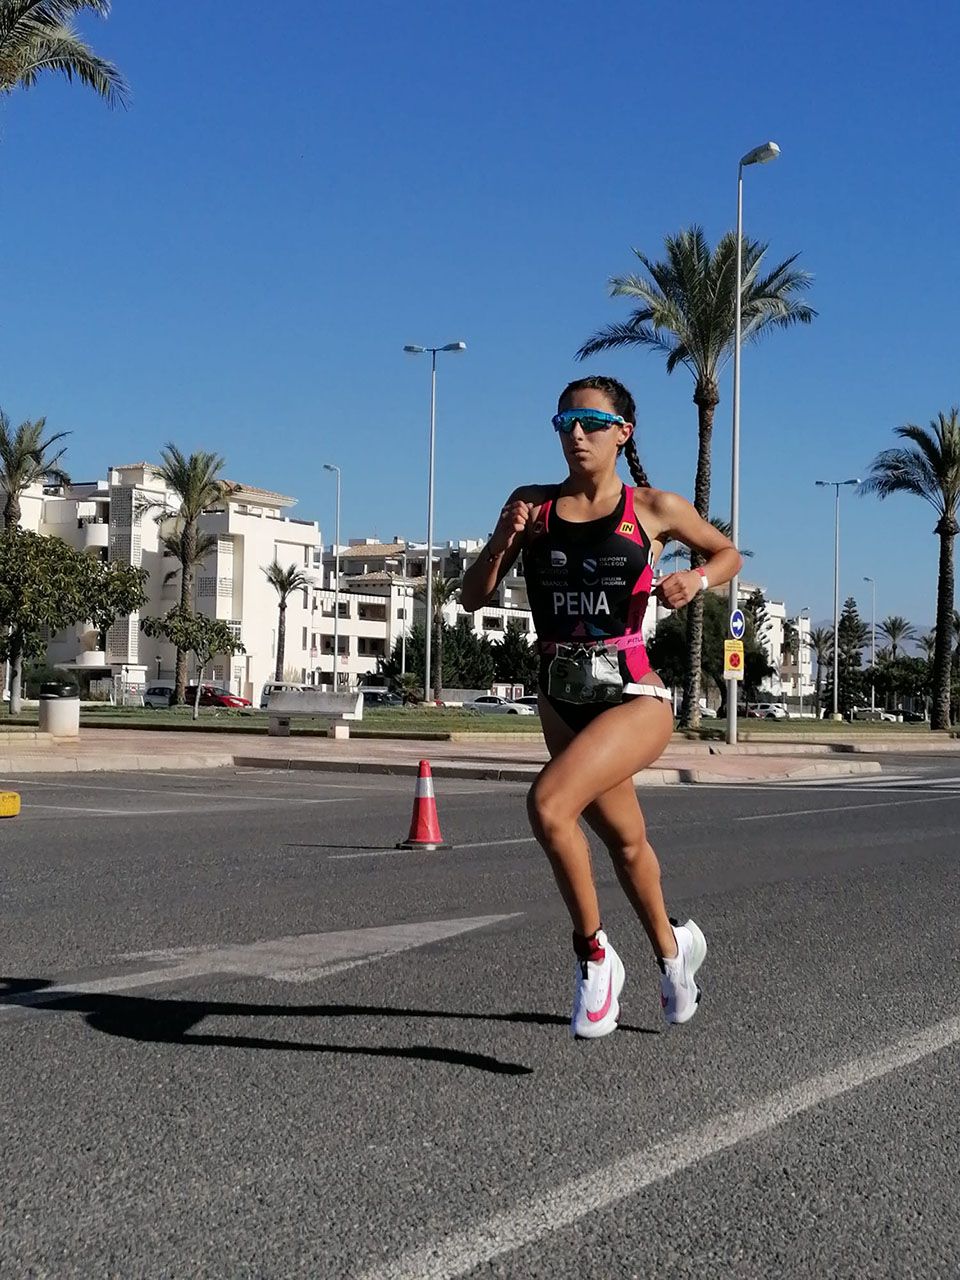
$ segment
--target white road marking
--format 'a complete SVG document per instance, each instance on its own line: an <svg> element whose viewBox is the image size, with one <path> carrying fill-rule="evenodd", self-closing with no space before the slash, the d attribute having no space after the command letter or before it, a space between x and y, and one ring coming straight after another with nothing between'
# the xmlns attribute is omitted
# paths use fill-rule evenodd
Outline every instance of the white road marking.
<svg viewBox="0 0 960 1280"><path fill-rule="evenodd" d="M461 843L455 844L455 850L466 849L471 849L491 847L497 847L503 845L515 845L529 843L536 843L536 839L532 835L523 837L481 842Z"/></svg>
<svg viewBox="0 0 960 1280"><path fill-rule="evenodd" d="M742 821L772 820L789 817L825 814L833 812L848 812L858 810L866 810L929 803L938 801L942 803L946 797L942 795L929 795L918 798L862 804L822 807L793 811L779 811L754 815L741 815L735 820Z"/></svg>
<svg viewBox="0 0 960 1280"><path fill-rule="evenodd" d="M513 838L480 842L454 843L451 852L467 849L475 849L532 843L536 843L534 836ZM327 860L350 860L371 857L378 857L405 852L412 852L416 850L400 850L393 848L342 854L330 854Z"/></svg>
<svg viewBox="0 0 960 1280"><path fill-rule="evenodd" d="M259 795L246 792L227 793L222 790L214 793L195 791L176 790L160 786L155 788L133 787L99 786L94 784L37 782L32 784L39 789L61 789L99 792L105 794L140 794L163 798L167 796L200 800L212 800L220 803L258 801L265 801L283 804L287 804L290 798L280 795ZM295 797L298 803L317 804L345 803L354 797L327 797L311 798Z"/></svg>
<svg viewBox="0 0 960 1280"><path fill-rule="evenodd" d="M56 812L88 814L100 816L132 816L141 812L115 809L94 808L86 806L52 805L40 804L26 800L23 804L22 816L27 816L29 810L44 810ZM152 813L169 812L169 810L153 810Z"/></svg>
<svg viewBox="0 0 960 1280"><path fill-rule="evenodd" d="M238 975L298 983L309 981L350 968L515 918L522 913L494 915L292 936L251 943L210 947L179 948L126 955L120 959L149 959L159 963L154 969L87 981L67 982L37 990L0 996L0 1017L22 1007L33 1007L76 995L110 993L217 975Z"/></svg>
<svg viewBox="0 0 960 1280"><path fill-rule="evenodd" d="M952 1017L907 1037L877 1053L847 1062L839 1067L772 1094L747 1107L727 1113L648 1148L633 1153L604 1167L592 1165L589 1178L580 1176L553 1189L547 1189L467 1229L447 1234L438 1240L364 1273L358 1280L453 1280L520 1248L541 1241L583 1219L602 1212L649 1187L740 1144L763 1136L798 1116L952 1046L960 1040L960 1017Z"/></svg>
<svg viewBox="0 0 960 1280"><path fill-rule="evenodd" d="M398 854L403 851L393 848L391 849L369 850L343 854L333 854L329 855L328 860L350 860L366 858L372 858Z"/></svg>

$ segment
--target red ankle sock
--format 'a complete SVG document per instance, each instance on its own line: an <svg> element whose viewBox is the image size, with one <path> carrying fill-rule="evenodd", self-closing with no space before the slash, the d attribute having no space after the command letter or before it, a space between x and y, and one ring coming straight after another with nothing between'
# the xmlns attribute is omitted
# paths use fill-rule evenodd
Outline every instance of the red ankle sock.
<svg viewBox="0 0 960 1280"><path fill-rule="evenodd" d="M574 931L573 936L573 943L575 954L579 960L600 963L605 959L605 951L598 939L599 929L588 937L582 935Z"/></svg>

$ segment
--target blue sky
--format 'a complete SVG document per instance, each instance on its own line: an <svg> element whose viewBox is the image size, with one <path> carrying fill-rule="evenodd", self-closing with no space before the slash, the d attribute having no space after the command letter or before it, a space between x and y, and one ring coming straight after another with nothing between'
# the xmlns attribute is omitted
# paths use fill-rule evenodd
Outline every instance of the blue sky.
<svg viewBox="0 0 960 1280"><path fill-rule="evenodd" d="M640 351L576 364L573 352L596 327L625 315L626 304L607 297L607 278L632 268L631 245L657 257L665 235L699 221L713 241L734 223L737 158L769 137L783 148L779 162L747 172L745 231L812 271L817 322L747 350L743 368L742 543L756 553L748 571L794 612L807 605L817 621L832 614L833 498L813 481L861 475L901 421L925 422L960 399L955 303L960 267L956 215L960 183L955 62L960 10L944 3L678 4L555 0L347 4L278 0L268 21L262 0L117 0L110 21L83 24L96 49L119 64L133 87L131 110L111 113L90 93L52 81L0 103L4 289L0 402L13 419L46 415L52 428L71 430L69 463L76 478L94 478L108 465L154 457L165 441L223 452L230 476L297 496L297 514L333 527L332 461L343 468L343 536L425 537L428 362L401 354L403 343L468 342L466 355L440 358L436 519L437 537L485 536L516 483L562 477L561 457L548 421L563 383L589 370L622 376L640 404L640 451L654 484L692 494L697 421L689 376ZM915 499L843 498L841 590L870 614L865 573L878 579L878 612L933 623L937 556L933 512ZM730 378L725 378L715 434L713 510L728 513Z"/></svg>

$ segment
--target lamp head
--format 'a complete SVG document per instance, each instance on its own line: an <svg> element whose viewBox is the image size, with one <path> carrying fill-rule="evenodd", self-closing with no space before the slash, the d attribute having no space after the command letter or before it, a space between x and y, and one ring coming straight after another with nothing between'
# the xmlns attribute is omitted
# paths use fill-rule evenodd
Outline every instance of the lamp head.
<svg viewBox="0 0 960 1280"><path fill-rule="evenodd" d="M338 466L331 464L323 464L323 469L331 472L335 472L339 470Z"/></svg>
<svg viewBox="0 0 960 1280"><path fill-rule="evenodd" d="M777 158L780 154L780 148L775 142L769 141L747 153L740 161L741 166L767 163Z"/></svg>
<svg viewBox="0 0 960 1280"><path fill-rule="evenodd" d="M459 341L447 344L440 348L443 352L461 352L466 350L466 343L462 341Z"/></svg>
<svg viewBox="0 0 960 1280"><path fill-rule="evenodd" d="M424 347L416 345L404 345L403 349L405 353L418 354L423 354L426 350Z"/></svg>

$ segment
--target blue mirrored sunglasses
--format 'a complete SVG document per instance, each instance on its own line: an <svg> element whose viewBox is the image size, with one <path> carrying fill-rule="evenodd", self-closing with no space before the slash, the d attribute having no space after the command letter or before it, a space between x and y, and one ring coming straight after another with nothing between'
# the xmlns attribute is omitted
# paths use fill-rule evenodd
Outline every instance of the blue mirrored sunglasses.
<svg viewBox="0 0 960 1280"><path fill-rule="evenodd" d="M569 409L558 413L552 419L552 425L556 431L565 434L571 433L575 425L579 423L586 434L606 430L615 425L622 425L626 422L623 417L597 410L587 409Z"/></svg>

